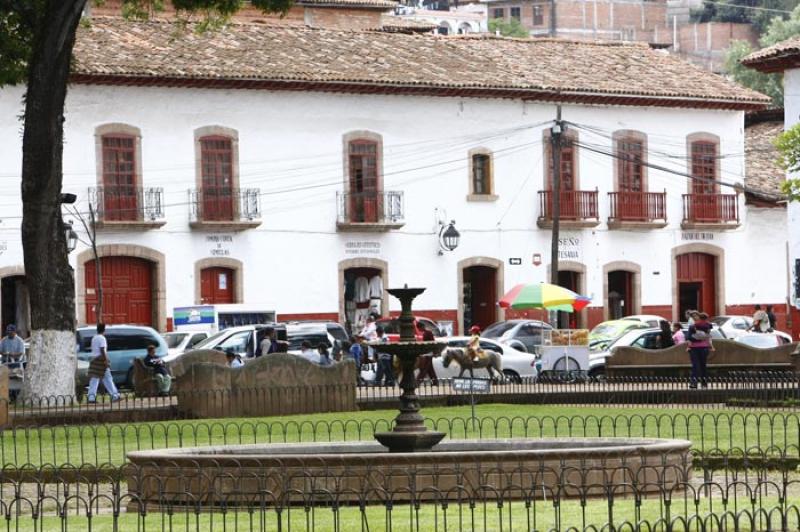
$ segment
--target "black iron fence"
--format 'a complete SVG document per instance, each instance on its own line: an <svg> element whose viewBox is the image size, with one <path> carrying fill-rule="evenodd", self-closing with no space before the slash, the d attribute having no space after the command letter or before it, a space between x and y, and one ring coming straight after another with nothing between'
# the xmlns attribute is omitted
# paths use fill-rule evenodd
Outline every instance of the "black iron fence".
<svg viewBox="0 0 800 532"><path fill-rule="evenodd" d="M503 474L490 464L467 464L458 470L431 465L422 467L397 458L381 476L363 477L363 468L333 468L313 478L287 466L254 471L245 464L207 464L202 468L180 463L109 467L102 471L73 468L29 468L22 471L0 471L0 503L7 530L173 530L218 531L282 530L547 531L800 531L800 474L788 468L776 470L756 465L744 469L727 467L724 462L707 462L703 455L695 455L691 462L671 463L669 477L638 472L618 460L598 458L576 467L565 464L526 464ZM340 478L360 478L361 486L345 488ZM425 476L425 489L419 489L412 480ZM609 470L599 477L587 475L587 471Z"/></svg>

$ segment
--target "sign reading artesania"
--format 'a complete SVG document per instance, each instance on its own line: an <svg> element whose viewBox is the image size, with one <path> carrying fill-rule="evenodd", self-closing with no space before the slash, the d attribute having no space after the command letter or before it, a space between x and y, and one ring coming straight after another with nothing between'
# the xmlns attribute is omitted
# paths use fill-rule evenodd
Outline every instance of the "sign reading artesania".
<svg viewBox="0 0 800 532"><path fill-rule="evenodd" d="M381 243L378 241L349 241L345 243L345 253L349 255L379 255L381 251Z"/></svg>
<svg viewBox="0 0 800 532"><path fill-rule="evenodd" d="M687 241L695 241L714 240L714 233L708 232L682 232L682 240Z"/></svg>
<svg viewBox="0 0 800 532"><path fill-rule="evenodd" d="M220 235L206 235L206 242L212 245L208 253L212 256L221 257L230 256L231 252L230 247L233 242L233 236L222 234Z"/></svg>
<svg viewBox="0 0 800 532"><path fill-rule="evenodd" d="M491 391L491 380L483 378L469 379L471 378L452 378L452 391L458 391L478 393L487 393Z"/></svg>
<svg viewBox="0 0 800 532"><path fill-rule="evenodd" d="M560 238L559 237L558 248L559 259L568 260L581 260L581 238L576 236L565 236Z"/></svg>

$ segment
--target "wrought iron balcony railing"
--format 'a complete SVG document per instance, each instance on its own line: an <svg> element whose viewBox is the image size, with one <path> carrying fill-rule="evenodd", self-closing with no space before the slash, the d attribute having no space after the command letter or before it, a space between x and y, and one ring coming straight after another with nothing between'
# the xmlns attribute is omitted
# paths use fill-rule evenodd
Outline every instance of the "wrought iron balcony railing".
<svg viewBox="0 0 800 532"><path fill-rule="evenodd" d="M736 194L687 194L683 195L683 224L738 224L739 220L738 203Z"/></svg>
<svg viewBox="0 0 800 532"><path fill-rule="evenodd" d="M164 195L163 188L157 187L148 187L142 188L131 185L118 185L114 186L102 186L89 188L89 201L94 206L97 222L164 222Z"/></svg>
<svg viewBox="0 0 800 532"><path fill-rule="evenodd" d="M343 192L337 192L337 225L355 224L397 225L404 223L404 202L403 192L397 191L389 191L387 192L363 192L359 193Z"/></svg>
<svg viewBox="0 0 800 532"><path fill-rule="evenodd" d="M204 187L200 189L189 189L190 222L194 223L203 222L253 222L261 219L260 204L260 191L256 188Z"/></svg>
<svg viewBox="0 0 800 532"><path fill-rule="evenodd" d="M559 213L559 220L570 221L599 221L598 198L598 191L575 191L569 190L560 192ZM553 215L553 201L554 195L552 191L547 190L545 191L539 191L540 209L540 220L552 221Z"/></svg>
<svg viewBox="0 0 800 532"><path fill-rule="evenodd" d="M666 210L667 197L665 192L609 192L610 208L609 222L631 222L654 223L661 222L666 223L667 217Z"/></svg>

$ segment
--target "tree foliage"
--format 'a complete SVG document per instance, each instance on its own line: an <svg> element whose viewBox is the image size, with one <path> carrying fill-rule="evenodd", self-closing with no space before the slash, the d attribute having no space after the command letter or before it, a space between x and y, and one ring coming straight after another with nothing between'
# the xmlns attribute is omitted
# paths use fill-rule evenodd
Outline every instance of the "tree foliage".
<svg viewBox="0 0 800 532"><path fill-rule="evenodd" d="M700 8L692 10L691 15L692 22L721 22L744 23L752 24L756 29L759 35L765 34L775 18L784 19L788 18L788 12L798 6L798 0L705 0ZM749 9L754 7L758 9Z"/></svg>
<svg viewBox="0 0 800 532"><path fill-rule="evenodd" d="M745 41L733 41L726 55L725 66L728 73L739 84L763 93L771 97L775 106L783 107L783 83L781 74L764 74L740 64L740 60L755 50ZM800 35L800 6L793 8L790 16L786 19L780 16L773 16L767 27L766 31L759 40L760 47L767 47L795 36Z"/></svg>
<svg viewBox="0 0 800 532"><path fill-rule="evenodd" d="M786 171L793 173L800 172L800 122L784 132L774 141L780 155L778 162ZM800 201L800 178L787 179L782 185L782 192L788 197L790 201Z"/></svg>
<svg viewBox="0 0 800 532"><path fill-rule="evenodd" d="M523 27L520 21L514 18L507 21L500 18L489 19L488 28L491 33L495 33L499 32L501 36L523 38L528 38L530 35L529 31Z"/></svg>

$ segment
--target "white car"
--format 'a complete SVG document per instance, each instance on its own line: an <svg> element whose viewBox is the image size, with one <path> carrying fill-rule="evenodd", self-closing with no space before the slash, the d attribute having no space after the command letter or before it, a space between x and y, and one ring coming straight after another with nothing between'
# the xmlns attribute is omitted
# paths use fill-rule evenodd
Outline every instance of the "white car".
<svg viewBox="0 0 800 532"><path fill-rule="evenodd" d="M226 352L231 352L240 355L243 360L254 357L259 347L259 343L263 338L265 329L270 328L275 330L279 339L286 339L286 327L282 324L265 324L263 325L246 325L227 328L196 344L192 349L214 349ZM164 359L167 363L178 357L170 355Z"/></svg>
<svg viewBox="0 0 800 532"><path fill-rule="evenodd" d="M735 341L754 348L767 349L790 343L792 342L791 336L782 332L777 331L770 333L746 333L735 338Z"/></svg>
<svg viewBox="0 0 800 532"><path fill-rule="evenodd" d="M173 360L186 351L194 348L194 346L208 338L209 334L207 332L187 331L178 331L174 332L169 332L162 335L168 346L168 356L165 360Z"/></svg>
<svg viewBox="0 0 800 532"><path fill-rule="evenodd" d="M621 320L633 321L637 321L642 323L650 327L659 327L659 322L666 319L662 316L652 315L632 315L625 317L621 318Z"/></svg>
<svg viewBox="0 0 800 532"><path fill-rule="evenodd" d="M753 323L752 317L748 316L725 315L715 317L710 321L719 327L728 339L734 339L740 336L747 334Z"/></svg>

